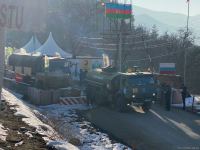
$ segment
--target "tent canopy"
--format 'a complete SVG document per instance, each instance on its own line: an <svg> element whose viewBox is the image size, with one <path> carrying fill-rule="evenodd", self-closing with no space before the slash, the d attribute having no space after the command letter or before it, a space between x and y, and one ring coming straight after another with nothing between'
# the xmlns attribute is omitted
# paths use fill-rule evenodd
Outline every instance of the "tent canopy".
<svg viewBox="0 0 200 150"><path fill-rule="evenodd" d="M55 56L59 56L63 58L71 58L72 56L72 54L66 52L59 47L53 38L52 34L51 32L46 42L38 49L34 52L37 55L45 55L54 57Z"/></svg>
<svg viewBox="0 0 200 150"><path fill-rule="evenodd" d="M22 48L25 49L27 53L32 53L33 52L40 47L41 47L41 44L38 40L36 36L33 36L29 42Z"/></svg>
<svg viewBox="0 0 200 150"><path fill-rule="evenodd" d="M24 49L28 52L26 53L31 53L40 47L41 47L41 44L38 40L36 36L33 36L31 39L23 48Z"/></svg>
<svg viewBox="0 0 200 150"><path fill-rule="evenodd" d="M38 40L36 36L32 36L32 37L28 43L26 45L19 49L15 50L14 54L15 53L18 54L27 55L31 53L40 47L41 47L41 44Z"/></svg>

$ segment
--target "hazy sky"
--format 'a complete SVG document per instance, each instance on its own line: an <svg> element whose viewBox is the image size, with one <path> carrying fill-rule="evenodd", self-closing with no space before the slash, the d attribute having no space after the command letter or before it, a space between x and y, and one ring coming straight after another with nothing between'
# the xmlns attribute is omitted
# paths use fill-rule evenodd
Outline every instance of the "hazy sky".
<svg viewBox="0 0 200 150"><path fill-rule="evenodd" d="M187 5L186 1L188 0L132 0L133 4L146 8L154 10L162 11L173 12L178 13L187 14ZM200 16L200 0L190 0L191 6L191 11L190 15L195 15L199 14Z"/></svg>

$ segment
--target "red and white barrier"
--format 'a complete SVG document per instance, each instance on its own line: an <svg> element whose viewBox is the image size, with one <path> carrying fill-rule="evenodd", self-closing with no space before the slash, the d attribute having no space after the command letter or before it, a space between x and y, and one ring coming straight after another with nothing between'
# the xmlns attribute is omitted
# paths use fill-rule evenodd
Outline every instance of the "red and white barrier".
<svg viewBox="0 0 200 150"><path fill-rule="evenodd" d="M60 104L63 105L74 105L83 104L87 104L87 100L85 96L81 96L83 97L60 97Z"/></svg>

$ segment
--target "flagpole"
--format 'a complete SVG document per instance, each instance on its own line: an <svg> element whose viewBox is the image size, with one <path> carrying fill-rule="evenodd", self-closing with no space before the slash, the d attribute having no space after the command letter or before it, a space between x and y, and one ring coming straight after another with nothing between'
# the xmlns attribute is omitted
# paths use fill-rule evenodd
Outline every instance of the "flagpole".
<svg viewBox="0 0 200 150"><path fill-rule="evenodd" d="M184 85L186 85L186 75L187 69L186 71L187 67L187 46L185 47L184 60ZM190 12L190 0L187 0L188 5L188 9L187 22L187 31L185 37L185 41L188 42L186 41L189 35L189 26Z"/></svg>
<svg viewBox="0 0 200 150"><path fill-rule="evenodd" d="M190 0L186 1L188 2L188 10L187 23L187 34L188 36L189 28L189 24L190 12Z"/></svg>

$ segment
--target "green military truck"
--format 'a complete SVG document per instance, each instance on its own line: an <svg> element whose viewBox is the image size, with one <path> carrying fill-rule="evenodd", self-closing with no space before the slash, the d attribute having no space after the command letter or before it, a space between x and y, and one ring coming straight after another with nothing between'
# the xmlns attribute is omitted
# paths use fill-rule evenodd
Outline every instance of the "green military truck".
<svg viewBox="0 0 200 150"><path fill-rule="evenodd" d="M93 104L99 105L114 106L118 111L122 112L126 110L128 105L142 106L142 107L145 111L149 110L152 104L152 102L156 100L157 93L156 82L154 79L153 74L146 72L121 73L117 72L114 70L110 68L105 68L107 69L98 69L92 72L89 72L87 76L85 81L86 85L86 95L88 100Z"/></svg>

